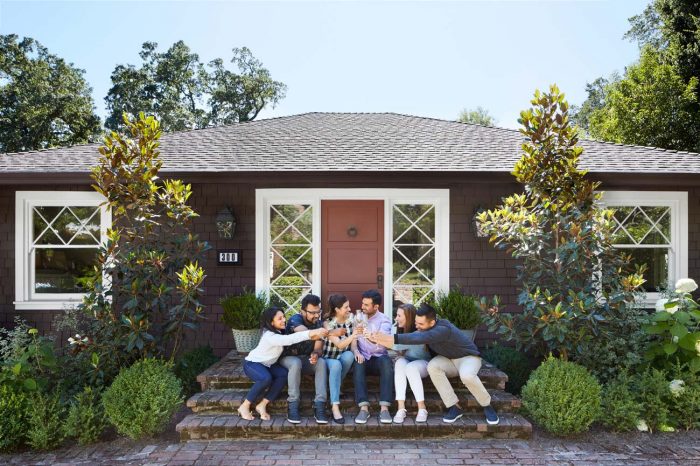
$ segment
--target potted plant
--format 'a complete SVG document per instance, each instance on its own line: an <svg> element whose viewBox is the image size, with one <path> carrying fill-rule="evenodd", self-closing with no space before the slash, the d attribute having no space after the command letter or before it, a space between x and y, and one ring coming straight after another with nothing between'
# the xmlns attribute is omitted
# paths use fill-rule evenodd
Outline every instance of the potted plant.
<svg viewBox="0 0 700 466"><path fill-rule="evenodd" d="M225 296L219 301L223 309L222 322L232 329L234 340L238 353L249 352L258 344L261 336L260 317L264 309L269 306L269 300L266 294L262 292L257 294L244 288L240 294L230 295Z"/></svg>
<svg viewBox="0 0 700 466"><path fill-rule="evenodd" d="M482 323L480 302L477 297L462 293L459 287L453 287L449 292L439 291L436 294L434 306L439 317L449 320L471 338L475 338L477 327Z"/></svg>

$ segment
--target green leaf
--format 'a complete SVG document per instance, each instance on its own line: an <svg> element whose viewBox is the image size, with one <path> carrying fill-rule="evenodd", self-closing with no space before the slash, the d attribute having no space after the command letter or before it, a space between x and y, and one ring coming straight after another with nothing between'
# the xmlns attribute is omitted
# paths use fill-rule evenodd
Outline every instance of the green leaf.
<svg viewBox="0 0 700 466"><path fill-rule="evenodd" d="M674 354L678 349L678 345L675 343L664 343L663 348L664 352L668 355Z"/></svg>
<svg viewBox="0 0 700 466"><path fill-rule="evenodd" d="M685 325L684 325L680 323L676 323L671 327L670 332L674 337L678 337L679 339L683 337L689 333L688 330Z"/></svg>
<svg viewBox="0 0 700 466"><path fill-rule="evenodd" d="M23 384L26 390L33 391L37 390L38 386L36 381L31 378L29 378L24 380Z"/></svg>

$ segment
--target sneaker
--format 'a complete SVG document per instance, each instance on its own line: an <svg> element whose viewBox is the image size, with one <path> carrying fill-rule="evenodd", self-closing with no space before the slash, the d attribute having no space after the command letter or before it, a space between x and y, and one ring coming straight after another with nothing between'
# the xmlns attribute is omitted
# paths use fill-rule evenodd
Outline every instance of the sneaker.
<svg viewBox="0 0 700 466"><path fill-rule="evenodd" d="M365 410L361 409L360 410L355 419L355 423L358 424L366 424L370 416L369 410Z"/></svg>
<svg viewBox="0 0 700 466"><path fill-rule="evenodd" d="M293 424L297 424L301 423L301 418L299 410L299 401L292 401L288 403L288 414L287 421Z"/></svg>
<svg viewBox="0 0 700 466"><path fill-rule="evenodd" d="M427 422L428 418L428 411L425 409L419 409L415 422L422 423L423 423Z"/></svg>
<svg viewBox="0 0 700 466"><path fill-rule="evenodd" d="M380 413L379 419L381 423L387 424L391 424L392 422L392 418L389 411L387 410L381 410Z"/></svg>
<svg viewBox="0 0 700 466"><path fill-rule="evenodd" d="M314 408L314 416L317 424L328 424L328 419L326 415L325 408L325 403L321 402L316 402Z"/></svg>
<svg viewBox="0 0 700 466"><path fill-rule="evenodd" d="M447 412L443 418L443 422L448 423L453 423L457 420L463 416L463 412L457 405L453 405L453 406L449 408Z"/></svg>
<svg viewBox="0 0 700 466"><path fill-rule="evenodd" d="M486 419L487 423L490 425L497 425L499 422L499 418L494 408L490 405L485 407L484 408L484 412Z"/></svg>
<svg viewBox="0 0 700 466"><path fill-rule="evenodd" d="M407 415L407 410L405 409L399 409L393 419L393 423L399 424L403 423Z"/></svg>

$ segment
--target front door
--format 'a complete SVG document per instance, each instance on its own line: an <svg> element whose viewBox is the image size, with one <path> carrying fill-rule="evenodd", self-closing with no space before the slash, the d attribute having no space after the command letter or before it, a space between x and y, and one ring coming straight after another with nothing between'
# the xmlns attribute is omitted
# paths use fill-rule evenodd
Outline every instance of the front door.
<svg viewBox="0 0 700 466"><path fill-rule="evenodd" d="M321 245L322 295L324 310L327 306L327 299L330 294L343 294L348 297L352 309L360 309L362 293L369 289L378 289L383 295L384 263L384 201L348 200L322 200L321 205L322 230Z"/></svg>

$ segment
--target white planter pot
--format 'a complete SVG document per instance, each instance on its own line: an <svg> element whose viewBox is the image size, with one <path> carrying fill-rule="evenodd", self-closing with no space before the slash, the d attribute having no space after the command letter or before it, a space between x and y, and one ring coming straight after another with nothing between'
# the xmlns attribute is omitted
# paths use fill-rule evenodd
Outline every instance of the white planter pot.
<svg viewBox="0 0 700 466"><path fill-rule="evenodd" d="M260 340L262 332L261 329L242 330L232 329L233 336L237 352L240 353L248 353L257 346Z"/></svg>

